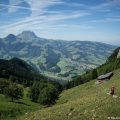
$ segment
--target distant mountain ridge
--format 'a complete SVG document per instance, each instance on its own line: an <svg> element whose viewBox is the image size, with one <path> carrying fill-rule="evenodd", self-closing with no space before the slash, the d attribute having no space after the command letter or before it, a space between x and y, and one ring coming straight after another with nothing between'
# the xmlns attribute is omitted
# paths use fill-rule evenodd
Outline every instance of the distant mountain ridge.
<svg viewBox="0 0 120 120"><path fill-rule="evenodd" d="M85 71L96 67L104 63L109 55L111 54L116 47L111 45L106 44L97 42L81 41L71 41L55 40L51 40L37 37L33 32L29 31L23 31L22 33L16 36L12 34L8 35L7 37L3 38L0 39L0 58L7 59L9 59L15 57L21 58L31 64L34 68L38 70L42 73L49 76L50 75L60 77L73 77L80 74L84 73Z"/></svg>

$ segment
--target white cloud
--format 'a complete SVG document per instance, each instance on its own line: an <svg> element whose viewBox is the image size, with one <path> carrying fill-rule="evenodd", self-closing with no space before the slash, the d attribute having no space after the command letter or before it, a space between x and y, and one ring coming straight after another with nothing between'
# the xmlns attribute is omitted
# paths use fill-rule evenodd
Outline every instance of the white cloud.
<svg viewBox="0 0 120 120"><path fill-rule="evenodd" d="M24 1L21 0L9 0L9 5L11 6L8 7L8 11L9 13L16 12L18 9L15 7L14 6L18 5Z"/></svg>
<svg viewBox="0 0 120 120"><path fill-rule="evenodd" d="M8 13L16 12L18 9L25 9L25 7L17 6L20 4L25 1L21 0L9 0L9 5L7 4L0 3L0 6L4 7L0 9L0 11L2 11L6 9L8 10Z"/></svg>
<svg viewBox="0 0 120 120"><path fill-rule="evenodd" d="M18 27L23 26L23 27L35 25L35 24L40 25L44 23L45 24L49 24L54 23L58 21L69 19L72 19L85 16L90 14L88 13L83 13L79 11L78 12L66 13L56 14L52 15L54 14L47 16L49 15L41 15L33 17L33 16L25 18L24 20L11 24L3 26L0 27L0 29L6 29L13 28L17 26Z"/></svg>
<svg viewBox="0 0 120 120"><path fill-rule="evenodd" d="M27 30L31 30L33 31L37 29L41 30L42 28L42 30L55 29L63 29L64 31L65 27L55 26L58 25L63 25L59 22L69 19L73 19L85 16L90 15L90 14L86 12L76 11L71 13L71 11L69 12L67 11L66 13L60 12L54 12L53 10L53 12L48 15L49 14L45 15L46 14L42 15L32 16L27 17L22 20L8 25L4 25L0 27L0 29L2 32L1 34L11 33L11 31L15 34L17 34L21 32L22 31ZM76 29L78 28L76 24L76 26L72 25L70 25L71 27L70 26L71 30L72 28ZM81 26L81 28L83 28L87 29L87 26ZM69 28L69 24L68 26L66 23L66 27Z"/></svg>
<svg viewBox="0 0 120 120"><path fill-rule="evenodd" d="M97 20L93 20L89 22L96 23L103 23L116 22L120 22L120 16L118 17L114 17L106 18Z"/></svg>
<svg viewBox="0 0 120 120"><path fill-rule="evenodd" d="M114 7L117 6L119 6L120 4L120 0L108 0L104 2L94 6L89 7L89 9L94 10L109 10Z"/></svg>
<svg viewBox="0 0 120 120"><path fill-rule="evenodd" d="M30 8L20 6L13 4L15 5L12 5L0 4L1 7L5 7L1 9L0 10L1 11L7 9L8 9L8 12L14 12L18 10L19 9L29 9L30 11Z"/></svg>
<svg viewBox="0 0 120 120"><path fill-rule="evenodd" d="M44 9L45 10L50 6L52 6L58 4L62 4L63 3L62 0L25 0L29 5L31 9L32 15L36 15L44 13Z"/></svg>

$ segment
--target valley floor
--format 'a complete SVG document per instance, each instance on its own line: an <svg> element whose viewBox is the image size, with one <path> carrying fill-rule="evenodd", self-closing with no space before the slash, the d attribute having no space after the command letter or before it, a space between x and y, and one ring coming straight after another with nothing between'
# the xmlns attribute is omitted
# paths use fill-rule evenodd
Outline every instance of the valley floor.
<svg viewBox="0 0 120 120"><path fill-rule="evenodd" d="M120 119L120 69L115 71L114 70L114 75L111 79L110 81L105 82L101 84L96 85L94 80L82 85L80 85L71 89L63 91L63 92L60 96L59 100L58 100L56 105L53 106L48 108L44 108L40 110L35 112L31 112L20 118L17 120L103 120L112 119L109 117L119 117ZM112 85L113 86L115 87L115 94L119 97L115 98L107 94L109 91Z"/></svg>

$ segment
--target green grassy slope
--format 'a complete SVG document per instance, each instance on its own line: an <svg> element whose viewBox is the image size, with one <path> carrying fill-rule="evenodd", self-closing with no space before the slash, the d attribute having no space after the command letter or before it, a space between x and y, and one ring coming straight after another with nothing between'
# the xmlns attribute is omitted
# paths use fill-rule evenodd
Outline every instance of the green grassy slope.
<svg viewBox="0 0 120 120"><path fill-rule="evenodd" d="M11 100L7 98L2 94L0 94L0 120L11 120L18 119L16 118L20 116L23 115L28 112L37 110L41 108L41 107L43 107L38 104L31 101L30 102L30 98L29 100L27 96L28 90L28 88L24 88L24 95L23 99L17 100L15 102L11 102Z"/></svg>
<svg viewBox="0 0 120 120"><path fill-rule="evenodd" d="M23 117L22 117L17 120L107 120L109 116L110 117L120 117L120 69L115 71L114 70L114 75L111 79L111 80L101 84L97 85L96 85L94 80L82 85L80 85L71 89L64 91L63 92L57 102L57 104L51 107L42 109L36 112L33 112L29 113ZM118 98L114 98L111 96L107 94L112 85L116 86L115 87L115 91L117 96L119 96Z"/></svg>

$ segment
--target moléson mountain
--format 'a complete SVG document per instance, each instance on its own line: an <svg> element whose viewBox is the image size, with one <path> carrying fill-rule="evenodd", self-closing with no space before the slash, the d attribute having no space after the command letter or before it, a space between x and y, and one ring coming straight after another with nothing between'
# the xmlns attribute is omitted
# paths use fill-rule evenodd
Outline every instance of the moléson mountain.
<svg viewBox="0 0 120 120"><path fill-rule="evenodd" d="M0 58L7 59L9 59L13 57L17 57L22 59L26 61L31 64L31 65L42 73L49 76L66 77L71 77L82 74L83 73L87 70L94 68L104 63L109 55L111 54L116 47L111 45L106 44L97 42L79 41L72 41L54 40L46 39L37 37L33 32L29 31L25 31L20 34L16 36L12 34L10 34L6 37L0 39Z"/></svg>

